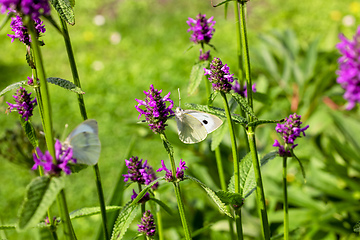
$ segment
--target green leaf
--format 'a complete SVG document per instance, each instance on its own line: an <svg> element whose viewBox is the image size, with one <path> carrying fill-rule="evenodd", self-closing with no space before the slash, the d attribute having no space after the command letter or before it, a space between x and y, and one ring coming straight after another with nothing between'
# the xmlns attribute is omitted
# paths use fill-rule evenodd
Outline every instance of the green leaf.
<svg viewBox="0 0 360 240"><path fill-rule="evenodd" d="M39 144L38 140L36 136L35 130L33 126L30 121L25 121L20 115L20 122L23 128L28 139L33 146L35 148L39 146Z"/></svg>
<svg viewBox="0 0 360 240"><path fill-rule="evenodd" d="M272 102L268 95L263 93L258 92L254 92L256 93L253 93L253 96L255 100L264 104L265 105L271 105Z"/></svg>
<svg viewBox="0 0 360 240"><path fill-rule="evenodd" d="M213 7L217 7L229 2L234 1L236 0L225 0L225 1L218 3L220 4L213 5Z"/></svg>
<svg viewBox="0 0 360 240"><path fill-rule="evenodd" d="M358 221L355 225L353 229L354 232L360 232L360 221Z"/></svg>
<svg viewBox="0 0 360 240"><path fill-rule="evenodd" d="M219 92L220 91L215 91L211 93L208 99L208 105L211 106Z"/></svg>
<svg viewBox="0 0 360 240"><path fill-rule="evenodd" d="M124 206L119 215L116 222L115 223L112 234L111 239L112 240L122 239L128 228L131 223L135 217L137 212L137 208L139 208L140 204L126 204L128 205Z"/></svg>
<svg viewBox="0 0 360 240"><path fill-rule="evenodd" d="M150 200L154 201L154 202L164 209L168 214L172 216L173 214L173 213L170 207L168 207L165 203L158 199L154 198L150 198Z"/></svg>
<svg viewBox="0 0 360 240"><path fill-rule="evenodd" d="M300 158L299 160L295 154L294 155L293 149L290 150L292 157L293 157L297 160L300 166L301 171L305 182L306 182L306 175L305 170L300 160Z"/></svg>
<svg viewBox="0 0 360 240"><path fill-rule="evenodd" d="M68 165L71 171L71 173L77 173L84 169L85 169L90 165L79 163L73 163L69 162Z"/></svg>
<svg viewBox="0 0 360 240"><path fill-rule="evenodd" d="M239 94L235 93L231 93L232 97L236 100L243 110L249 115L255 118L256 120L257 118L251 107L250 107L245 98L241 97Z"/></svg>
<svg viewBox="0 0 360 240"><path fill-rule="evenodd" d="M226 120L218 129L212 133L211 150L211 151L215 151L215 150L221 143L224 137L228 131L228 124Z"/></svg>
<svg viewBox="0 0 360 240"><path fill-rule="evenodd" d="M48 82L54 84L63 88L70 91L74 92L78 94L83 94L86 92L84 92L78 87L73 83L67 80L59 78L51 77L50 77L46 79Z"/></svg>
<svg viewBox="0 0 360 240"><path fill-rule="evenodd" d="M222 202L220 198L216 195L216 193L199 180L194 177L186 175L185 177L197 183L206 191L208 195L214 202L218 207L220 211L227 215L228 216L232 218L231 214L228 211L226 207L224 202Z"/></svg>
<svg viewBox="0 0 360 240"><path fill-rule="evenodd" d="M205 112L210 113L223 118L226 118L226 115L224 109L217 108L206 105L191 104L187 103L188 104L185 104L188 108L196 110ZM235 123L239 123L240 124L245 125L248 123L246 119L237 114L232 114L232 119Z"/></svg>
<svg viewBox="0 0 360 240"><path fill-rule="evenodd" d="M242 196L238 193L228 192L220 190L221 191L217 191L216 194L221 200L223 202L228 205L233 205L242 206L243 204L243 200Z"/></svg>
<svg viewBox="0 0 360 240"><path fill-rule="evenodd" d="M44 217L48 209L54 201L59 192L64 188L63 178L54 177L43 176L33 179L27 187L26 195L19 214L18 230L24 230L34 226L44 219Z"/></svg>
<svg viewBox="0 0 360 240"><path fill-rule="evenodd" d="M284 119L279 119L281 120L257 120L247 124L249 125L247 126L256 126L264 124L267 124L280 123L284 121Z"/></svg>
<svg viewBox="0 0 360 240"><path fill-rule="evenodd" d="M20 82L14 83L8 86L0 92L0 97L2 96L9 91L14 90L12 89L16 89L24 85L26 85L27 81L22 81Z"/></svg>
<svg viewBox="0 0 360 240"><path fill-rule="evenodd" d="M74 5L74 0L50 0L50 2L59 14L63 20L64 20L71 25L74 25L75 23L74 11L73 10L72 5Z"/></svg>
<svg viewBox="0 0 360 240"><path fill-rule="evenodd" d="M198 88L204 76L204 68L208 67L209 63L209 61L201 61L197 63L192 67L192 68L190 76L190 80L187 91L188 91L188 95L193 95Z"/></svg>
<svg viewBox="0 0 360 240"><path fill-rule="evenodd" d="M309 47L307 51L306 52L306 58L304 62L305 64L303 70L302 70L305 74L305 78L309 81L314 74L314 70L316 65L318 52L318 48L319 38L312 42L311 42Z"/></svg>
<svg viewBox="0 0 360 240"><path fill-rule="evenodd" d="M0 225L0 230L13 230L17 227L16 226L15 224L10 224L12 225Z"/></svg>
<svg viewBox="0 0 360 240"><path fill-rule="evenodd" d="M151 187L160 181L164 179L164 177L160 177L153 181L142 190L138 195L132 202L131 204L135 204L134 205L145 195L148 190L150 190Z"/></svg>
<svg viewBox="0 0 360 240"><path fill-rule="evenodd" d="M84 217L90 216L102 213L100 207L92 207L90 208L83 208L76 210L71 213L70 214L70 219L74 219ZM121 209L123 207L117 206L106 206L106 212L116 211Z"/></svg>
<svg viewBox="0 0 360 240"><path fill-rule="evenodd" d="M6 26L11 17L13 17L14 13L13 12L9 12L9 13L5 15L1 23L0 24L0 31L2 30L4 26Z"/></svg>

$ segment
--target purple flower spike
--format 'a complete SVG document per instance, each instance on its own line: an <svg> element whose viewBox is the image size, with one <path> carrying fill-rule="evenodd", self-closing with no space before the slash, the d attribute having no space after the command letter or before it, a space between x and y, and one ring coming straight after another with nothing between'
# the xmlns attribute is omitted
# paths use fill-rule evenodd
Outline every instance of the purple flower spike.
<svg viewBox="0 0 360 240"><path fill-rule="evenodd" d="M144 212L143 216L141 219L141 224L138 224L138 231L146 235L147 236L154 236L156 231L156 227L153 215L151 214L149 210L145 212Z"/></svg>
<svg viewBox="0 0 360 240"><path fill-rule="evenodd" d="M165 124L169 116L174 115L173 109L173 101L169 98L170 92L164 97L161 97L160 94L163 91L154 89L153 85L150 85L150 89L148 92L144 91L146 96L145 101L137 99L136 100L139 104L135 108L140 112L139 119L142 114L146 115L145 116L146 120L149 124L149 126L154 133L160 133L164 131L167 124ZM168 107L166 106L166 102L170 103ZM142 109L141 106L145 106L145 110Z"/></svg>
<svg viewBox="0 0 360 240"><path fill-rule="evenodd" d="M346 109L350 110L355 107L356 103L360 103L360 26L359 26L356 33L353 38L353 40L348 40L342 33L339 37L341 42L336 45L339 51L342 55L338 60L339 66L339 70L336 72L338 76L337 81L342 87L345 91L343 98L348 101Z"/></svg>
<svg viewBox="0 0 360 240"><path fill-rule="evenodd" d="M238 81L236 79L232 87L232 90L240 95L245 98L247 98L247 85L245 82L245 84L242 88L240 85ZM255 92L256 92L256 84L255 82L252 86L252 91Z"/></svg>
<svg viewBox="0 0 360 240"><path fill-rule="evenodd" d="M209 59L210 55L210 50L209 50L206 52L204 54L202 49L200 49L200 53L199 60L202 61L207 61Z"/></svg>
<svg viewBox="0 0 360 240"><path fill-rule="evenodd" d="M184 171L189 167L185 166L186 162L181 159L179 165L179 166L176 170L176 178L180 181L184 180ZM161 162L162 168L160 168L156 171L159 172L164 171L166 172L165 176L165 180L169 182L170 182L174 181L172 173L172 171L168 169L165 165L164 160L161 160Z"/></svg>
<svg viewBox="0 0 360 240"><path fill-rule="evenodd" d="M26 26L24 26L22 19L20 16L16 16L10 19L12 19L12 20L10 24L11 28L11 29L14 33L13 35L9 34L6 34L11 38L12 38L11 42L12 42L16 39L19 39L19 41L29 46L31 42L31 37L28 32L28 30ZM45 26L44 26L42 21L38 18L34 18L34 23L36 31L38 37L43 33L46 31Z"/></svg>
<svg viewBox="0 0 360 240"><path fill-rule="evenodd" d="M150 201L150 196L149 192L146 192L144 196L137 202L140 203L144 203L148 201L149 199ZM132 202L138 195L133 188L133 195L131 197Z"/></svg>
<svg viewBox="0 0 360 240"><path fill-rule="evenodd" d="M10 113L13 109L17 109L17 110L21 116L21 117L25 119L25 121L28 121L29 119L33 114L33 110L36 105L37 105L37 101L35 97L32 101L30 94L32 93L28 93L25 88L21 87L17 90L17 94L12 96L15 98L16 105L8 102L6 103L9 105L8 109Z"/></svg>
<svg viewBox="0 0 360 240"><path fill-rule="evenodd" d="M130 180L137 183L142 184L148 185L153 181L157 179L156 175L153 169L147 162L147 160L143 163L142 164L142 159L139 160L137 156L132 156L129 160L125 160L128 170L127 174L122 175L125 177L124 181L126 182ZM156 190L159 184L157 182L151 189Z"/></svg>
<svg viewBox="0 0 360 240"><path fill-rule="evenodd" d="M214 20L213 22L213 17L208 18L207 20L206 15L198 14L196 18L196 20L189 17L187 22L186 22L190 27L187 31L192 33L190 40L195 43L208 44L212 38L213 34L215 30L213 27L216 22Z"/></svg>
<svg viewBox="0 0 360 240"><path fill-rule="evenodd" d="M228 65L227 64L223 65L222 61L218 58L214 58L210 64L210 69L205 69L204 67L205 74L203 75L209 75L208 79L212 84L214 92L215 91L221 91L225 93L227 93L231 90L232 86L232 84L230 84L234 81L233 76L233 74L230 74Z"/></svg>
<svg viewBox="0 0 360 240"><path fill-rule="evenodd" d="M1 12L1 13L5 13L7 11L13 12L15 11L22 14L31 16L33 19L38 18L42 15L50 15L50 5L48 0L0 0Z"/></svg>
<svg viewBox="0 0 360 240"><path fill-rule="evenodd" d="M290 117L285 119L285 123L282 124L278 123L275 129L281 135L283 139L285 144L284 146L280 144L276 139L273 145L273 146L279 148L279 155L282 156L287 156L287 157L291 156L290 150L295 148L298 145L293 142L297 139L295 138L301 137L301 132L305 137L305 130L309 128L309 125L303 128L299 128L302 123L300 120L301 120L301 116L300 116L295 113L293 115L289 115L289 116Z"/></svg>
<svg viewBox="0 0 360 240"><path fill-rule="evenodd" d="M60 175L63 170L67 175L71 173L70 166L69 168L68 164L71 160L74 163L76 163L76 159L72 157L73 152L71 148L64 149L60 141L56 140L55 146L55 150L56 162L53 161L53 157L50 155L49 151L46 151L44 155L38 147L36 149L36 153L33 153L33 158L35 163L32 168L32 170L37 170L38 166L42 166L44 169L45 174L47 174L53 176L60 176Z"/></svg>

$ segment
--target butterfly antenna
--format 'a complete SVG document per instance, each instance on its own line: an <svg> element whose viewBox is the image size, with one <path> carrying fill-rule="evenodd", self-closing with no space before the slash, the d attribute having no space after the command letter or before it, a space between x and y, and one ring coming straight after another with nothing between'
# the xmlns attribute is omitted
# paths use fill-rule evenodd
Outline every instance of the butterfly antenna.
<svg viewBox="0 0 360 240"><path fill-rule="evenodd" d="M180 89L178 88L179 102L179 107L181 107L181 100Z"/></svg>

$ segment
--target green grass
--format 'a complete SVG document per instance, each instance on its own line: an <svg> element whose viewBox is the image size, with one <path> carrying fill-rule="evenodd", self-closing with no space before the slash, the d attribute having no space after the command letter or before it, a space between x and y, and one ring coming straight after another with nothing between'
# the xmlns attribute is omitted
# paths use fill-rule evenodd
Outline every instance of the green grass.
<svg viewBox="0 0 360 240"><path fill-rule="evenodd" d="M83 89L86 93L84 96L89 118L98 120L102 147L101 159L99 163L106 200L110 197L116 179L123 164L126 150L133 135L138 137L132 154L148 160L157 169L160 165L160 159L168 159L159 137L153 135L145 125L137 124L138 113L134 107L136 103L135 98L144 99L143 91L148 89L151 84L165 93L170 92L174 102L178 103L177 87L181 90L183 104L187 102L204 103L202 95L187 96L186 91L191 68L198 55L198 47L186 51L190 44L186 21L188 17L194 17L200 12L209 16L215 16L216 30L212 43L219 51L212 54L219 57L234 70L236 65L235 34L235 25L233 15L233 2L229 4L228 18L224 19L223 7L212 8L209 1L173 1L133 0L113 1L99 1L76 2L76 25L69 28ZM309 42L317 37L321 38L320 48L325 50L333 47L337 41L337 33L341 30L351 37L357 26L344 27L340 21L331 17L337 10L341 16L353 14L350 5L353 1L341 1L305 0L300 2L293 0L284 2L276 0L258 1L251 0L249 4L248 25L250 47L259 46L259 35L278 29L293 29L297 35L301 46L307 46ZM31 171L0 159L0 173L2 185L0 189L0 218L3 223L14 223L26 186L34 175ZM25 80L31 73L25 62L25 47L17 42L11 43L7 35L11 30L7 27L0 32L0 42L2 53L0 60L0 89L14 82ZM71 75L62 38L50 24L45 21L47 31L43 38L46 45L42 48L47 76L64 78L71 80ZM81 122L76 95L51 85L50 89L55 132L62 134L65 124L69 124L68 132ZM93 170L91 168L68 177L66 192L70 211L83 207L98 206ZM184 145L177 140L174 123L170 123L169 137L175 145L175 159L185 159L192 169L191 173L215 189L219 185L217 178L211 179L216 173L214 160L192 154L197 147ZM208 211L215 206L206 202L206 194L192 183L185 183L183 189L191 207L189 211ZM99 223L99 217L73 221L80 240L95 235L94 225ZM0 117L0 137L6 128L12 128L17 120L16 113ZM263 140L259 138L261 150L270 149L269 130L264 130L259 133L267 137ZM8 239L25 239L24 235L36 240L33 231L28 235L7 231ZM99 14L103 15L107 22L102 26L93 25L93 17ZM109 38L115 31L121 35L120 44L112 45ZM7 106L6 101L13 101L8 93L0 106L0 110L4 112ZM289 109L278 111L285 115L278 116L273 114L267 115L275 119L284 117ZM96 61L101 61L103 68L97 71L93 66ZM277 192L273 185L268 185L269 193ZM32 122L41 123L37 112ZM270 163L266 171L280 166ZM305 150L300 156L309 156L310 152ZM256 216L253 208L250 204L249 212ZM170 198L169 205L174 205L174 201ZM201 145L201 149L207 150L206 145ZM248 234L258 234L257 230ZM356 21L360 20L358 11ZM171 236L171 229L166 233ZM57 17L53 11L53 18ZM212 164L214 169L208 168ZM227 171L232 171L231 166Z"/></svg>

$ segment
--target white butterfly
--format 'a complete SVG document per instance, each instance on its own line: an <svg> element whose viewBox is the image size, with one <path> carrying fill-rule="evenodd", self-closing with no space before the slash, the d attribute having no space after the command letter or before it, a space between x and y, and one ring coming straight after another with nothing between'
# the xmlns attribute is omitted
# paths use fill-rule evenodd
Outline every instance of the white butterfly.
<svg viewBox="0 0 360 240"><path fill-rule="evenodd" d="M76 158L78 163L90 165L95 165L98 161L100 155L101 145L100 141L98 137L98 128L97 121L93 119L88 119L79 125L69 134L64 143L65 147L72 147L73 151L73 157Z"/></svg>
<svg viewBox="0 0 360 240"><path fill-rule="evenodd" d="M187 144L191 144L200 142L204 140L208 134L212 132L221 126L223 122L220 118L214 115L207 113L199 111L191 110L184 110L177 106L175 113L175 117L177 124L179 139L183 142Z"/></svg>

